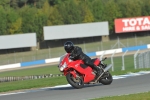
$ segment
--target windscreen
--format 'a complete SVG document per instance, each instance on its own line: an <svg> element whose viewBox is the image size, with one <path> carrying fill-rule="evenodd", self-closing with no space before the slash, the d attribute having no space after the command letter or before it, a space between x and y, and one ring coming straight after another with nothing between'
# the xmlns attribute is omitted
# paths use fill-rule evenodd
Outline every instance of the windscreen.
<svg viewBox="0 0 150 100"><path fill-rule="evenodd" d="M64 58L67 54L67 53L63 55L60 57L59 65L61 63Z"/></svg>

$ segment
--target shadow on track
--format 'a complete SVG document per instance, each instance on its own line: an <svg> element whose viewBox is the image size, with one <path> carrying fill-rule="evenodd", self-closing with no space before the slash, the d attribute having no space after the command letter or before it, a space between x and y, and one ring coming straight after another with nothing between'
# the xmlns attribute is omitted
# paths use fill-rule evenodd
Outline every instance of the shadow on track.
<svg viewBox="0 0 150 100"><path fill-rule="evenodd" d="M57 90L79 90L77 89L76 89L69 85L70 86L63 87L59 87L46 89L46 91ZM95 87L100 86L104 86L101 84L85 84L83 88L80 89Z"/></svg>

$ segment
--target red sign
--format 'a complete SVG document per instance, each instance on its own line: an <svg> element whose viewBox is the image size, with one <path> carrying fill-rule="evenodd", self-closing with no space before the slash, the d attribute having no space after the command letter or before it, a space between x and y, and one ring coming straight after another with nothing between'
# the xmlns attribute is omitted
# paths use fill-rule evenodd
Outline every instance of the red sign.
<svg viewBox="0 0 150 100"><path fill-rule="evenodd" d="M144 16L142 17L128 18L115 19L115 32L117 33L130 32L143 31L150 30L150 16Z"/></svg>

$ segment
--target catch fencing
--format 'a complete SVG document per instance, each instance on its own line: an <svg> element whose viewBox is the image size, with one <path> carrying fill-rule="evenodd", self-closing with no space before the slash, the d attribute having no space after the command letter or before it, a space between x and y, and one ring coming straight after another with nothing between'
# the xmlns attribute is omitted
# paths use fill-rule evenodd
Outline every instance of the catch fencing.
<svg viewBox="0 0 150 100"><path fill-rule="evenodd" d="M150 51L145 51L147 52L140 53L135 55L135 69L144 68L150 68Z"/></svg>
<svg viewBox="0 0 150 100"><path fill-rule="evenodd" d="M45 78L58 77L63 76L63 74L46 74L44 75L37 75L23 76L9 76L0 78L0 83L4 82L8 82L15 81L27 80L40 79Z"/></svg>
<svg viewBox="0 0 150 100"><path fill-rule="evenodd" d="M55 58L55 57L59 57L65 53L63 46L63 43L61 47L54 48L48 47L47 49L43 49L39 50L37 49L33 51L25 52L20 52L14 51L14 53L10 53L0 54L0 65L3 65L16 63L32 61L44 59ZM142 37L135 36L131 38L125 38L123 39L119 38L119 37L114 40L107 41L105 42L99 41L95 42L93 39L93 42L89 43L88 41L83 41L83 43L77 44L77 45L81 47L84 53L86 53L98 51L111 50L111 49L124 48L132 46L145 45L150 43L150 36L146 36Z"/></svg>

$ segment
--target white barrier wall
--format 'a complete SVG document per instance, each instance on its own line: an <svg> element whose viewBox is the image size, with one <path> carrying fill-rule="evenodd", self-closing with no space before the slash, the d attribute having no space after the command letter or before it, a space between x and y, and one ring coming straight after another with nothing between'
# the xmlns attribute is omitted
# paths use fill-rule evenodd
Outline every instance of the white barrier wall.
<svg viewBox="0 0 150 100"><path fill-rule="evenodd" d="M115 49L103 51L100 51L96 52L96 55L109 54L111 54L115 52L116 50L116 53L121 53L122 52L122 48L118 48L120 49Z"/></svg>
<svg viewBox="0 0 150 100"><path fill-rule="evenodd" d="M36 33L23 33L25 34L21 34L9 35L4 35L0 36L0 49L4 49L15 48L27 47L31 47L36 46L36 41L37 43L36 37Z"/></svg>
<svg viewBox="0 0 150 100"><path fill-rule="evenodd" d="M17 68L21 67L21 64L20 63L16 63L16 64L4 65L0 66L0 70L8 69Z"/></svg>
<svg viewBox="0 0 150 100"><path fill-rule="evenodd" d="M43 27L44 33L44 40L48 40L63 39L70 38L85 37L89 37L98 36L109 35L109 33L108 22L96 22L92 23L87 23L77 24L63 25L49 26L45 26Z"/></svg>

